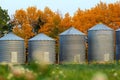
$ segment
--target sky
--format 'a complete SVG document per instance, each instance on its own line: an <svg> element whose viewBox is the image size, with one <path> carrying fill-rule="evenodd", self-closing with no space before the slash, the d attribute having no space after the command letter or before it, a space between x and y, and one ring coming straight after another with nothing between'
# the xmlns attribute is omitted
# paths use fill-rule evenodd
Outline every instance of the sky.
<svg viewBox="0 0 120 80"><path fill-rule="evenodd" d="M24 9L24 10L29 7L32 6L34 6L38 8L36 9L44 10L44 9L46 6L50 8L51 10L55 11L59 10L61 13L63 15L68 12L69 12L71 16L75 13L75 11L79 8L83 10L92 8L93 7L99 3L100 1L104 2L108 4L109 3L113 3L117 1L120 1L118 0L0 0L0 6L3 8L1 9L6 9L8 10L8 14L11 16L15 13L16 10L20 9Z"/></svg>

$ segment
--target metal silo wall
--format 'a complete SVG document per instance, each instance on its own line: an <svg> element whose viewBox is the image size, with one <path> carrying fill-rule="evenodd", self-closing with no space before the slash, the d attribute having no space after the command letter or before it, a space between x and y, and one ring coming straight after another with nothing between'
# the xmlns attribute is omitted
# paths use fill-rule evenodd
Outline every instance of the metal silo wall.
<svg viewBox="0 0 120 80"><path fill-rule="evenodd" d="M17 63L20 64L24 64L25 62L25 52L24 41L13 41L7 40L9 41L6 40L4 41L0 41L0 47L1 45L0 50L0 62L4 62L11 63L11 52L17 52Z"/></svg>
<svg viewBox="0 0 120 80"><path fill-rule="evenodd" d="M59 61L61 63L71 63L69 64L74 63L85 63L86 59L85 61L85 49L86 51L85 42L85 36L83 35L60 35L60 46Z"/></svg>
<svg viewBox="0 0 120 80"><path fill-rule="evenodd" d="M96 30L90 30L88 33L88 61L91 62L95 62L93 61L98 62L110 62L114 60L114 31L110 30L112 31L108 30L108 31L103 30L97 31L98 30L94 31Z"/></svg>
<svg viewBox="0 0 120 80"><path fill-rule="evenodd" d="M47 58L48 59L48 63L53 64L55 63L55 41L49 40L46 41L42 40L38 40L40 41L37 40L35 41L29 41L29 50L28 48L29 54L29 62L34 61L38 61L40 63L44 63L44 59ZM45 53L49 53L49 56L45 56Z"/></svg>
<svg viewBox="0 0 120 80"><path fill-rule="evenodd" d="M120 31L116 31L116 60L120 60Z"/></svg>

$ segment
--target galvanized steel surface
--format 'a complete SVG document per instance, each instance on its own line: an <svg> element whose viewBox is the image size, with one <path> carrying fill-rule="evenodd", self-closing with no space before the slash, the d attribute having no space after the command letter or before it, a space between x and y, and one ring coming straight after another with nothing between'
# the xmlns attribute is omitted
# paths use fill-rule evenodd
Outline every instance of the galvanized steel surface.
<svg viewBox="0 0 120 80"><path fill-rule="evenodd" d="M45 57L48 58L49 61L47 62L53 64L55 61L55 42L53 41L30 41L29 44L29 61L33 61L31 60L35 61L34 60L39 62L40 63L44 63L44 61ZM45 55L43 54L48 53L48 56L43 56Z"/></svg>
<svg viewBox="0 0 120 80"><path fill-rule="evenodd" d="M8 40L9 41L5 40L6 41L3 40L1 41L0 42L0 62L3 62L12 63L11 60L11 54L12 52L16 52L17 54L17 62L18 64L22 64L25 63L25 54L24 41L10 40L12 41Z"/></svg>
<svg viewBox="0 0 120 80"><path fill-rule="evenodd" d="M16 35L11 32L9 33L4 36L0 38L0 40L25 40L20 37Z"/></svg>
<svg viewBox="0 0 120 80"><path fill-rule="evenodd" d="M85 36L76 35L74 36L68 35L70 36L60 36L60 53L59 60L60 58L60 63L85 63L85 48L86 50L85 45Z"/></svg>
<svg viewBox="0 0 120 80"><path fill-rule="evenodd" d="M29 41L38 40L55 40L42 33L41 33L39 34L34 37L30 39L29 40Z"/></svg>
<svg viewBox="0 0 120 80"><path fill-rule="evenodd" d="M92 30L112 30L112 31L114 30L105 25L101 23L99 24L98 24L89 29L89 31Z"/></svg>
<svg viewBox="0 0 120 80"><path fill-rule="evenodd" d="M60 63L71 63L69 64L74 63L85 63L85 55L86 57L85 52L86 49L85 44L85 35L83 33L72 27L72 28L69 29L60 34L60 50L59 59Z"/></svg>
<svg viewBox="0 0 120 80"><path fill-rule="evenodd" d="M72 27L67 30L61 33L60 35L86 35L73 27Z"/></svg>
<svg viewBox="0 0 120 80"><path fill-rule="evenodd" d="M114 31L113 30L108 28L104 29L94 30L93 27L91 31L91 28L88 32L88 61L91 62L95 62L93 61L98 62L109 62L114 60ZM102 25L98 27L104 27L104 28L106 27L101 24Z"/></svg>
<svg viewBox="0 0 120 80"><path fill-rule="evenodd" d="M120 60L120 29L119 29L117 30L116 31L116 60Z"/></svg>
<svg viewBox="0 0 120 80"><path fill-rule="evenodd" d="M48 63L52 64L55 63L55 40L54 40L50 38L48 39L49 38L45 38L49 36L44 36L43 34L41 35L37 36L41 38L39 39L38 38L29 40L29 49L28 47L29 53L29 62L32 61L38 61L40 63ZM40 39L42 38L44 38L44 39ZM42 37L43 36L45 37Z"/></svg>

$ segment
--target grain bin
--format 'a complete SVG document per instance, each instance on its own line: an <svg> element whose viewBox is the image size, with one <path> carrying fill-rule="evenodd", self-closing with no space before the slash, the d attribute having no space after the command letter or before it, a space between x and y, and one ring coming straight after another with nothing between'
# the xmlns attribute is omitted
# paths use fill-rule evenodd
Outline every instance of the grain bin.
<svg viewBox="0 0 120 80"><path fill-rule="evenodd" d="M91 62L95 62L99 63L110 62L114 60L114 33L113 29L112 29L105 25L101 23L99 24L98 24L94 26L90 29L88 31L88 61Z"/></svg>
<svg viewBox="0 0 120 80"><path fill-rule="evenodd" d="M28 53L29 57L29 62L32 61L37 61L39 63L46 63L51 64L55 63L55 40L42 33L39 34L29 40L29 49L28 47L29 55Z"/></svg>
<svg viewBox="0 0 120 80"><path fill-rule="evenodd" d="M62 33L60 35L60 42L59 40L60 46L59 61L61 63L70 63L68 64L75 63L85 63L86 59L85 61L85 49L86 51L85 42L85 34L84 34L73 27L70 28Z"/></svg>
<svg viewBox="0 0 120 80"><path fill-rule="evenodd" d="M116 32L116 60L120 60L120 29L117 29Z"/></svg>
<svg viewBox="0 0 120 80"><path fill-rule="evenodd" d="M24 40L21 38L17 36L11 32L9 33L4 36L0 38L0 62L2 63L3 62L10 63L21 64L25 63L25 53Z"/></svg>

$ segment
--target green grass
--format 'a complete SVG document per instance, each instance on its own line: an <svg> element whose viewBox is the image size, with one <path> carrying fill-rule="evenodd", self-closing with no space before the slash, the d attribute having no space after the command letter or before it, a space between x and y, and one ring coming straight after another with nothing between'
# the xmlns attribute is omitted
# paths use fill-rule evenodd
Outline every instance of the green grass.
<svg viewBox="0 0 120 80"><path fill-rule="evenodd" d="M100 77L101 79L99 80L120 80L120 64L74 64L58 65L41 65L33 63L28 65L23 65L21 66L25 68L23 69L26 69L32 71L32 75L36 74L35 75L33 79L32 77L31 80L93 80L97 80L99 79L95 79ZM15 75L14 77L14 75L11 71L9 67L9 65L0 65L0 80L8 80L9 73L10 74L13 74L13 77L9 79L10 80L30 80L30 79L24 77L28 74L26 73L23 75L19 77Z"/></svg>

